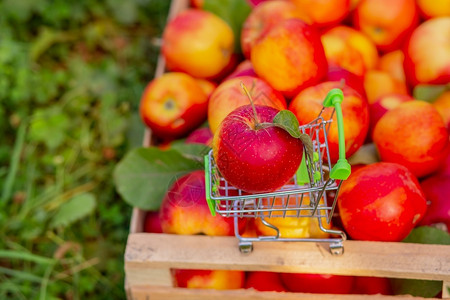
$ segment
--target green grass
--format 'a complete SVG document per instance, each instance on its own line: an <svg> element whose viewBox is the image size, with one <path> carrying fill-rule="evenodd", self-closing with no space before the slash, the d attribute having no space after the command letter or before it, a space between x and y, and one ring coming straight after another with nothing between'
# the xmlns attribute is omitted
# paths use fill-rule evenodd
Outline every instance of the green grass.
<svg viewBox="0 0 450 300"><path fill-rule="evenodd" d="M154 73L158 48L153 41L162 33L170 1L164 0L97 1L93 0L72 1L56 0L5 0L0 3L0 130L0 237L0 299L125 299L123 260L131 209L116 193L111 176L115 165L127 151L140 145L144 128L137 113L141 92Z"/></svg>

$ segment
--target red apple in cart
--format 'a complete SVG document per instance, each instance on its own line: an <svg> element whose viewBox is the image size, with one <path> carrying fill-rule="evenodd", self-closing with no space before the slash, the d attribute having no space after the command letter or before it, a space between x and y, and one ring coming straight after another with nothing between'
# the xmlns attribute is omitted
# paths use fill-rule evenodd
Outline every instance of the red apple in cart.
<svg viewBox="0 0 450 300"><path fill-rule="evenodd" d="M181 234L201 234L218 236L229 235L234 235L234 229L233 218L228 218L218 215L212 216L206 200L205 187L205 174L203 170L197 170L185 175L180 178L171 186L162 202L160 209L160 220L162 229L164 233ZM245 219L241 219L240 224L243 228Z"/></svg>
<svg viewBox="0 0 450 300"><path fill-rule="evenodd" d="M249 193L260 193L273 191L281 187L293 177L301 162L303 151L303 143L298 139L291 136L287 131L272 124L275 115L280 111L272 107L257 105L246 105L238 108L230 113L222 122L215 134L213 140L213 153L218 169L223 177L233 186Z"/></svg>

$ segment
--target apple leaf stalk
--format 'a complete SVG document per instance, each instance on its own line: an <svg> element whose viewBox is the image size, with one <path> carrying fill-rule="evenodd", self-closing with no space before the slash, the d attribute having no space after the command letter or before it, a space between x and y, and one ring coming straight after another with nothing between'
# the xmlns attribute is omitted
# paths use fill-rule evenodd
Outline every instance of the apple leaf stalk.
<svg viewBox="0 0 450 300"><path fill-rule="evenodd" d="M295 115L291 111L287 110L282 110L276 115L271 123L260 123L253 100L250 93L241 81L241 86L248 98L252 107L255 119L255 128L260 129L269 127L274 126L281 128L288 132L292 137L300 139L305 147L306 154L312 163L313 159L313 151L314 153L313 144L311 138L308 134L301 133L299 127L299 123Z"/></svg>

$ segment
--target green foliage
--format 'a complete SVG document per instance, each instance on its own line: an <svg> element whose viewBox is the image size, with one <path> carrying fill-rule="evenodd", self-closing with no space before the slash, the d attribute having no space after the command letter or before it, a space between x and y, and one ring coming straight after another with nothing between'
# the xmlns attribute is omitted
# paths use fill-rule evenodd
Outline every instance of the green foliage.
<svg viewBox="0 0 450 300"><path fill-rule="evenodd" d="M137 207L146 210L158 210L163 199L167 191L176 179L189 172L194 170L203 168L202 162L203 156L199 162L200 153L207 153L205 145L196 145L178 144L170 150L161 150L155 147L143 148L138 148L128 153L116 167L114 171L114 179L116 188L124 200L133 207Z"/></svg>
<svg viewBox="0 0 450 300"><path fill-rule="evenodd" d="M250 13L251 9L250 5L244 0L204 0L203 9L211 12L215 14L227 22L233 31L235 40L235 53L241 53L240 36L243 24Z"/></svg>
<svg viewBox="0 0 450 300"><path fill-rule="evenodd" d="M93 0L70 1L60 0L0 0L0 131L0 278L0 299L125 299L123 258L131 209L116 193L112 178L114 166L127 151L141 144L143 127L136 113L142 91L153 75L159 50L154 40L160 36L165 24L170 1L164 0L97 1Z"/></svg>
<svg viewBox="0 0 450 300"><path fill-rule="evenodd" d="M415 296L431 298L436 296L442 289L443 285L441 281L424 280L402 279L391 279L392 286L395 294L407 294ZM435 244L450 245L450 234L442 230L429 226L421 226L413 229L411 233L402 241L408 243Z"/></svg>

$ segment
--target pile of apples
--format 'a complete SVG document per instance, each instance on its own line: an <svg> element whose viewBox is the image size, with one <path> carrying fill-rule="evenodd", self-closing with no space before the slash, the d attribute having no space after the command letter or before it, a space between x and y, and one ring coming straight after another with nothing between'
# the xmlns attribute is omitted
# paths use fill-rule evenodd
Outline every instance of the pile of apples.
<svg viewBox="0 0 450 300"><path fill-rule="evenodd" d="M343 184L337 201L338 221L330 226L339 227L355 240L401 241L418 225L433 225L447 231L450 226L450 158L449 154L450 108L450 0L400 0L271 0L247 1L252 9L237 33L220 17L204 9L204 1L192 0L190 7L169 20L163 33L161 53L166 63L167 72L150 82L142 95L140 109L142 119L153 134L155 143L164 148L176 140L211 145L222 174L230 174L228 180L247 192L261 192L265 187L272 191L290 179L301 161L302 143L281 128L269 126L270 131L261 138L256 120L270 124L278 111L288 110L294 114L301 126L315 119L322 110L322 101L331 89L340 88L344 93L343 110L346 155L352 164L352 174ZM280 291L338 293L391 293L388 281L382 278L305 274L204 270L174 270L176 285L183 287L224 289L245 288ZM148 212L144 231L182 234L234 235L233 219L211 215L205 199L205 173L199 170L183 176L170 187L158 212ZM282 237L322 237L324 233L317 229L317 223L307 218L276 218ZM240 220L241 234L249 236L274 234L258 220ZM339 141L336 122L332 122L328 137L331 163L337 162ZM376 149L369 159L351 159L367 156L367 149ZM418 99L419 91L428 91L427 99ZM321 112L325 119L331 117L331 108ZM260 180L267 173L271 181ZM230 150L222 150L234 142Z"/></svg>

